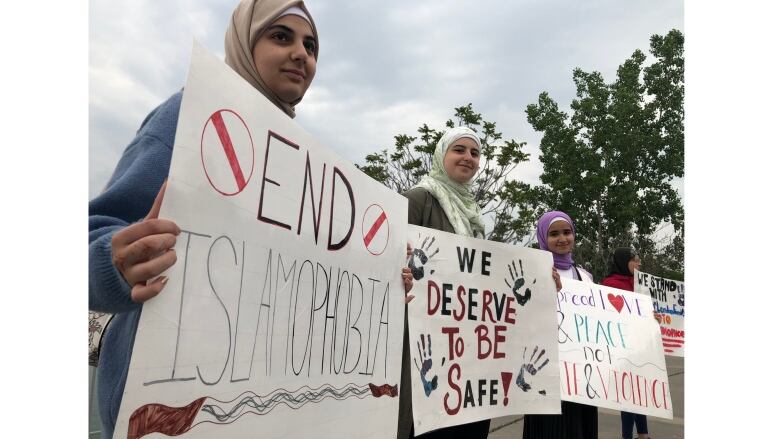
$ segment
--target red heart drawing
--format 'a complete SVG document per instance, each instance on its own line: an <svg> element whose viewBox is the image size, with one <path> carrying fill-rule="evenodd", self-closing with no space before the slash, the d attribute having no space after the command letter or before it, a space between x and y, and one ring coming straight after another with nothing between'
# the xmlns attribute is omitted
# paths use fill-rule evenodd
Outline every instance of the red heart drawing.
<svg viewBox="0 0 780 439"><path fill-rule="evenodd" d="M608 299L609 301L615 309L620 313L622 309L624 304L624 299L622 295L620 295L616 296L610 293L609 295L608 293Z"/></svg>

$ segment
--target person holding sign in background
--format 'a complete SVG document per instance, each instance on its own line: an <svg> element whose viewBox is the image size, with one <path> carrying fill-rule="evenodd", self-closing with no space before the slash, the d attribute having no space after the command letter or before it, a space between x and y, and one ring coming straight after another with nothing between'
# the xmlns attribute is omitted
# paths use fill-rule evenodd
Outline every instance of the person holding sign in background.
<svg viewBox="0 0 780 439"><path fill-rule="evenodd" d="M484 237L484 225L480 217L480 208L471 191L470 184L479 169L481 142L474 131L466 127L455 127L444 132L437 145L432 159L431 170L417 185L401 195L409 198L408 223L469 237ZM408 327L405 316L398 432L397 439L406 439L414 436L411 395L411 371ZM490 419L436 430L419 436L423 438L466 438L475 439L488 438Z"/></svg>
<svg viewBox="0 0 780 439"><path fill-rule="evenodd" d="M638 255L629 248L621 247L615 249L612 259L610 274L602 280L601 284L607 286L629 291L634 291L634 271L640 268L641 261ZM649 439L648 433L647 419L646 415L632 413L621 411L622 438L627 439L631 439L633 435L634 423L636 427L639 439Z"/></svg>
<svg viewBox="0 0 780 439"><path fill-rule="evenodd" d="M158 295L163 289L167 280L161 273L175 264L177 257L173 248L181 229L174 222L157 218L165 190L165 180L169 170L183 92L179 91L151 112L142 123L135 137L126 149L103 193L89 202L89 309L113 313L115 317L107 328L98 365L98 395L103 437L112 437L125 385L142 303ZM319 46L318 34L312 18L301 0L243 0L236 7L229 22L225 37L225 62L272 103L291 118L295 116L295 107L302 99L315 76ZM411 274L403 279L408 291L411 284Z"/></svg>
<svg viewBox="0 0 780 439"><path fill-rule="evenodd" d="M598 435L598 413L595 406L590 406L567 401L561 401L561 415L524 415L523 439L596 439ZM537 222L537 238L540 249L549 251L553 254L554 266L554 277L558 286L561 276L587 282L592 282L593 278L591 274L582 268L575 265L572 256L575 240L575 228L572 220L566 213L559 211L550 211L543 214Z"/></svg>

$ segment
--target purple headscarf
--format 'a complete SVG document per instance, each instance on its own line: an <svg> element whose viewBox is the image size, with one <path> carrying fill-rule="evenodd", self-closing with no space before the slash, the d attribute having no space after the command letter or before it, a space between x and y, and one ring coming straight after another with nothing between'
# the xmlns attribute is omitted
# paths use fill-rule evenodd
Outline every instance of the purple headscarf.
<svg viewBox="0 0 780 439"><path fill-rule="evenodd" d="M559 211L549 211L542 215L538 221L536 234L539 245L542 250L550 251L547 242L548 231L552 223L555 218L563 218L572 227L572 232L576 237L574 224L571 219L566 213ZM554 260L554 266L559 269L567 270L571 268L574 264L573 258L571 253L563 255L552 252Z"/></svg>

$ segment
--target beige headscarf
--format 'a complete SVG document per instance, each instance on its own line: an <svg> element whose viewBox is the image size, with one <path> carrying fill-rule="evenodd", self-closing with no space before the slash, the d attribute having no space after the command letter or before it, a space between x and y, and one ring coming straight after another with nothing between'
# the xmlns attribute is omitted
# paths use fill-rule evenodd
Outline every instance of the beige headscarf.
<svg viewBox="0 0 780 439"><path fill-rule="evenodd" d="M314 36L318 43L315 52L315 59L318 55L319 43L316 27L312 18L302 1L298 0L242 0L236 8L229 23L225 38L225 62L273 103L291 117L295 117L294 106L301 100L291 103L284 102L264 83L256 69L253 59L253 48L265 28L290 7L296 6L301 8L309 18Z"/></svg>

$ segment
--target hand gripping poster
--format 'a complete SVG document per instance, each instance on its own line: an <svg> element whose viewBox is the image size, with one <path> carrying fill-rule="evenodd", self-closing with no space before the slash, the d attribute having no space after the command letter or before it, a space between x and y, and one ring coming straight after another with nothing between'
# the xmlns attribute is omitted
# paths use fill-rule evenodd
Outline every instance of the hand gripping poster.
<svg viewBox="0 0 780 439"><path fill-rule="evenodd" d="M407 200L377 183L314 139L218 59L196 44L183 96L168 182L160 217L173 220L183 229L176 242L177 263L164 274L170 278L163 292L143 306L114 438L166 437L201 438L396 438L404 311L404 294L400 272L406 257Z"/></svg>
<svg viewBox="0 0 780 439"><path fill-rule="evenodd" d="M656 319L659 323L665 355L683 357L685 337L684 328L685 305L684 298L684 282L663 278L635 270L634 283L634 291L651 297Z"/></svg>
<svg viewBox="0 0 780 439"><path fill-rule="evenodd" d="M470 238L422 227L409 225L408 238L414 250L409 262L414 279L414 299L407 305L414 428L417 434L444 427L507 415L529 413L560 414L560 393L556 331L556 298L551 253L479 239Z"/></svg>
<svg viewBox="0 0 780 439"><path fill-rule="evenodd" d="M562 278L563 288L558 293L558 333L561 385L561 399L568 401L670 419L673 417L669 383L658 324L653 317L653 308L650 298L641 294L590 283Z"/></svg>

